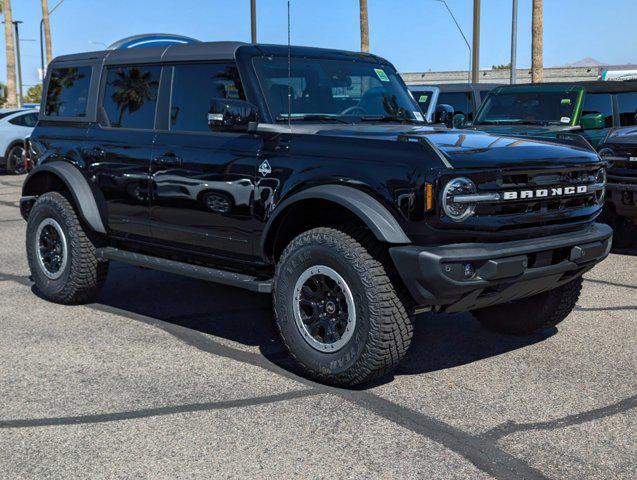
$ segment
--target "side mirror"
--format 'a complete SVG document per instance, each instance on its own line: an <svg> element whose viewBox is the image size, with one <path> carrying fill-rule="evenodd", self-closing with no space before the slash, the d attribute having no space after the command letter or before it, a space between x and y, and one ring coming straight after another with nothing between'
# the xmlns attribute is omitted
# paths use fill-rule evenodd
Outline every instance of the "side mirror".
<svg viewBox="0 0 637 480"><path fill-rule="evenodd" d="M459 128L465 125L465 122L466 118L464 114L460 113L453 115L453 118L452 123L454 128Z"/></svg>
<svg viewBox="0 0 637 480"><path fill-rule="evenodd" d="M436 123L442 123L449 127L451 127L453 123L454 111L453 107L447 104L438 104L436 107L434 119Z"/></svg>
<svg viewBox="0 0 637 480"><path fill-rule="evenodd" d="M605 121L603 113L590 113L582 116L580 121L580 125L582 129L601 129L605 127Z"/></svg>
<svg viewBox="0 0 637 480"><path fill-rule="evenodd" d="M248 131L251 122L258 122L258 112L257 107L243 100L229 99L212 99L208 117L208 124L211 130L224 131Z"/></svg>

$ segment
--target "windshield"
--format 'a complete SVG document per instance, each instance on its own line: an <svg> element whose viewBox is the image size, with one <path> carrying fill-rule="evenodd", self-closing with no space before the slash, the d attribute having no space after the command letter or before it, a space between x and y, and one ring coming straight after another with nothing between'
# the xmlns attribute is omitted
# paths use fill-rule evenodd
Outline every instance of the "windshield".
<svg viewBox="0 0 637 480"><path fill-rule="evenodd" d="M287 57L256 57L253 63L271 114L276 121L287 121L289 108L292 120L329 120L340 121L339 117L348 116L347 121L366 120L386 120L390 118L414 122L424 121L421 111L392 66L352 60L341 60L292 57L289 71ZM288 104L288 92L290 97Z"/></svg>
<svg viewBox="0 0 637 480"><path fill-rule="evenodd" d="M509 92L503 91L490 93L477 115L474 124L498 124L513 123L536 124L555 124L568 125L572 123L581 92L577 90L571 91L557 91Z"/></svg>
<svg viewBox="0 0 637 480"><path fill-rule="evenodd" d="M411 92L418 103L422 111L422 112L426 113L428 110L432 100L433 92L431 91L422 90L418 91L419 90L415 90Z"/></svg>

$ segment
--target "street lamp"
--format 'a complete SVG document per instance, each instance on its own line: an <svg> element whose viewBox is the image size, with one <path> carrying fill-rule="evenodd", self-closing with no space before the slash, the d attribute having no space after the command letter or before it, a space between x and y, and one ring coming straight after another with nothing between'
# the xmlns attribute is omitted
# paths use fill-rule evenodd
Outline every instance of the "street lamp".
<svg viewBox="0 0 637 480"><path fill-rule="evenodd" d="M44 81L45 63L44 57L43 34L43 30L44 18L42 18L40 22L40 40L41 62L41 66L43 79ZM65 0L60 0L48 13L49 17Z"/></svg>
<svg viewBox="0 0 637 480"><path fill-rule="evenodd" d="M453 13L446 3L446 0L434 0L444 4L447 10L456 26L462 37L468 49L469 53L468 81L471 82L471 70L472 54L472 50L470 45L467 39L455 17Z"/></svg>

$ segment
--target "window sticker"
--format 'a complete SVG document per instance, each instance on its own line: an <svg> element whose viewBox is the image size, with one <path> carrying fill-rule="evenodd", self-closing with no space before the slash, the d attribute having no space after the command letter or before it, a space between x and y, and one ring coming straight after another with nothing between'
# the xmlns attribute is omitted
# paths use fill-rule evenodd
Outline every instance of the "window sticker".
<svg viewBox="0 0 637 480"><path fill-rule="evenodd" d="M419 112L418 111L414 111L412 112L417 121L424 121L423 115Z"/></svg>
<svg viewBox="0 0 637 480"><path fill-rule="evenodd" d="M374 70L378 77L382 82L388 82L390 81L383 69L375 68Z"/></svg>
<svg viewBox="0 0 637 480"><path fill-rule="evenodd" d="M563 123L570 123L570 117L561 117L560 122Z"/></svg>
<svg viewBox="0 0 637 480"><path fill-rule="evenodd" d="M426 103L428 98L428 95L420 95L418 102L421 103Z"/></svg>
<svg viewBox="0 0 637 480"><path fill-rule="evenodd" d="M567 98L563 98L565 99L561 99L561 104L564 105L571 105L571 99Z"/></svg>

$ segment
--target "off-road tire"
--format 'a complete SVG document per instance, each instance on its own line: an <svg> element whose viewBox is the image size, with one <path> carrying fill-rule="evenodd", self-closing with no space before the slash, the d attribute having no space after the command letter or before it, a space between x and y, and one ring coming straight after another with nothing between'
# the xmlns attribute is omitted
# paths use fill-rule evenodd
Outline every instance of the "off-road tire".
<svg viewBox="0 0 637 480"><path fill-rule="evenodd" d="M575 306L582 288L583 278L579 277L555 289L530 297L477 310L472 312L475 318L485 327L495 332L520 336L529 335L557 325L569 315Z"/></svg>
<svg viewBox="0 0 637 480"><path fill-rule="evenodd" d="M54 302L64 304L75 304L88 303L96 298L106 278L108 269L108 261L98 260L96 253L96 247L100 242L100 237L81 222L69 200L59 192L48 192L39 197L30 212L27 225L26 245L28 261L33 280L40 293L47 299ZM48 278L38 260L36 251L38 239L36 239L37 230L42 221L48 218L52 218L60 225L66 237L68 248L68 258L61 276L56 279Z"/></svg>
<svg viewBox="0 0 637 480"><path fill-rule="evenodd" d="M331 228L321 227L304 232L291 241L284 251L276 267L273 300L276 323L282 339L289 352L310 377L324 383L347 387L368 382L394 369L407 352L413 333L413 322L411 312L411 300L388 259L387 250L369 231L361 228ZM341 349L335 352L321 352L312 347L304 338L295 320L293 306L295 284L303 271L317 265L325 265L335 270L346 282L351 291L356 309L356 321L353 335Z"/></svg>

